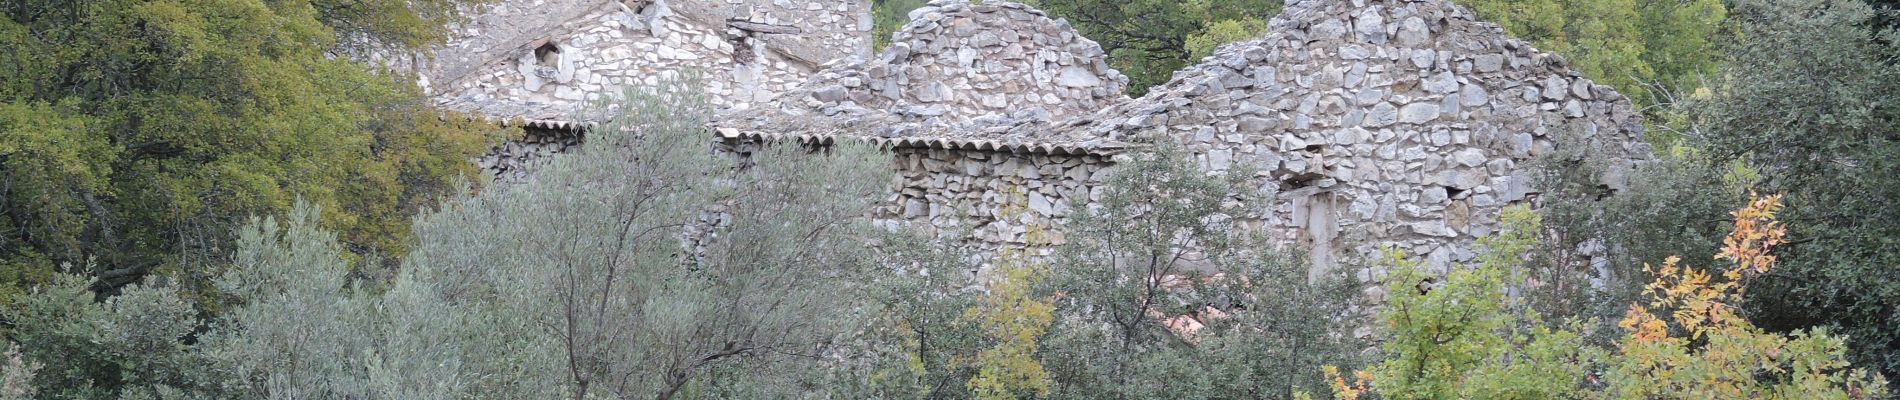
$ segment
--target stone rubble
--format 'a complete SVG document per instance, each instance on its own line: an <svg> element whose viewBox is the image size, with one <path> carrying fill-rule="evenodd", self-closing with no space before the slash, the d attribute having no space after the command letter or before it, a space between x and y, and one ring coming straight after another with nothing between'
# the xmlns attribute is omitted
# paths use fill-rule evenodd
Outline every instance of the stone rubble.
<svg viewBox="0 0 1900 400"><path fill-rule="evenodd" d="M566 124L543 122L530 122L521 127L529 133L518 140L506 141L475 161L479 167L494 174L497 182L507 183L522 182L529 178L530 171L551 161L553 156L578 148L584 142L584 131Z"/></svg>

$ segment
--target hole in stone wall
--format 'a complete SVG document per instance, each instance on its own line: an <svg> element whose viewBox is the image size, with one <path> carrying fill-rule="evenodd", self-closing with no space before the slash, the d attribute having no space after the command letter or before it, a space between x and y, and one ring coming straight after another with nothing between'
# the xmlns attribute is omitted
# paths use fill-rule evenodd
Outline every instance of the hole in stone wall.
<svg viewBox="0 0 1900 400"><path fill-rule="evenodd" d="M1283 191L1290 191L1314 186L1323 175L1312 173L1303 173L1286 176L1281 181Z"/></svg>
<svg viewBox="0 0 1900 400"><path fill-rule="evenodd" d="M749 65L754 61L756 57L754 48L753 39L749 34L740 33L735 35L728 35L727 40L733 45L733 59L735 63L742 65Z"/></svg>
<svg viewBox="0 0 1900 400"><path fill-rule="evenodd" d="M645 15L647 7L651 6L651 0L623 0L622 3L627 9L638 15Z"/></svg>
<svg viewBox="0 0 1900 400"><path fill-rule="evenodd" d="M549 41L535 48L534 52L536 59L540 66L551 68L558 68L560 55L561 51L557 43Z"/></svg>
<svg viewBox="0 0 1900 400"><path fill-rule="evenodd" d="M1444 188L1447 194L1447 198L1452 199L1459 199L1461 194L1465 193L1468 190L1450 186L1445 186Z"/></svg>

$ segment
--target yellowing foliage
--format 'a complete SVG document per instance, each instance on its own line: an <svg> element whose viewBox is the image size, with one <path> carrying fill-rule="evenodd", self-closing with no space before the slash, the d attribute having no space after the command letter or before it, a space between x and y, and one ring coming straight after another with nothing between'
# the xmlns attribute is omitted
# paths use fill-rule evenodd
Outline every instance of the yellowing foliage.
<svg viewBox="0 0 1900 400"><path fill-rule="evenodd" d="M1619 343L1619 354L1610 365L1607 396L1625 398L1675 398L1854 399L1875 398L1886 389L1882 379L1852 367L1846 362L1843 338L1829 336L1824 329L1783 336L1758 329L1739 313L1739 304L1747 282L1772 270L1777 259L1768 250L1783 242L1787 230L1774 217L1782 207L1779 196L1757 197L1746 206L1733 212L1734 227L1716 258L1733 263L1717 278L1707 271L1681 266L1679 257L1671 257L1652 271L1657 278L1645 288L1655 298L1646 306L1633 303L1619 325L1630 332ZM1666 312L1666 319L1656 312Z"/></svg>
<svg viewBox="0 0 1900 400"><path fill-rule="evenodd" d="M1376 379L1364 378L1351 385L1333 368L1325 370L1336 398L1355 399L1372 392L1389 399L1491 398L1716 399L1875 399L1888 392L1883 378L1848 364L1844 338L1828 335L1824 328L1784 336L1757 328L1743 316L1738 305L1749 282L1773 270L1777 258L1769 251L1785 240L1786 231L1775 215L1782 207L1779 196L1756 197L1732 214L1735 227L1714 259L1730 262L1719 274L1681 265L1679 257L1669 257L1662 266L1650 269L1656 278L1644 288L1654 298L1647 304L1633 304L1618 325L1627 331L1612 350L1583 346L1580 324L1545 324L1534 312L1501 305L1506 300L1500 280L1506 270L1515 270L1537 223L1518 208L1500 215L1506 226L1500 237L1485 239L1489 252L1473 270L1452 272L1439 287L1418 284L1431 278L1420 273L1418 264L1394 257L1395 270L1387 282L1392 299L1385 312L1391 336L1381 348L1390 357L1370 370Z"/></svg>
<svg viewBox="0 0 1900 400"><path fill-rule="evenodd" d="M1336 366L1322 366L1324 375L1329 382L1338 400L1357 400L1363 395L1371 391L1370 384L1372 377L1370 373L1363 371L1353 371L1355 381L1349 385Z"/></svg>
<svg viewBox="0 0 1900 400"><path fill-rule="evenodd" d="M995 342L994 346L981 350L976 357L978 372L966 385L980 399L1010 399L1048 396L1052 382L1049 374L1036 358L1038 342L1054 321L1053 302L1049 299L1036 297L1032 291L1048 274L1046 265L1033 260L1029 248L1012 248L1000 250L989 291L979 304L965 313L964 318L976 321ZM999 217L1019 220L1025 213L1020 205L1022 196L1019 192ZM1042 229L1032 225L1026 234L1026 244L1042 243Z"/></svg>

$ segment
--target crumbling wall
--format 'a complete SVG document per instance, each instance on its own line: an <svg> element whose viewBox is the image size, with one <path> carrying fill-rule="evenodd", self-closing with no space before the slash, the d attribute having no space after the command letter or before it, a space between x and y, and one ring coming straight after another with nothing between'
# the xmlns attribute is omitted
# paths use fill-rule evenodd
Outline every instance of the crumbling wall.
<svg viewBox="0 0 1900 400"><path fill-rule="evenodd" d="M730 151L777 140L811 144L860 139L888 147L897 179L886 205L874 212L884 225L917 227L978 247L1021 246L1028 226L1045 224L1061 242L1060 225L1081 204L1099 200L1100 186L1120 159L1150 146L1184 146L1207 171L1251 170L1253 182L1233 190L1271 199L1240 219L1244 228L1307 250L1318 274L1342 257L1374 256L1381 247L1399 247L1441 269L1474 258L1477 238L1497 231L1496 214L1512 204L1540 205L1532 160L1568 145L1585 147L1610 160L1600 185L1621 190L1626 172L1652 157L1628 99L1569 70L1559 56L1542 53L1445 0L1310 0L1290 2L1262 39L1225 46L1140 99L1128 100L1120 94L1127 79L1106 66L1099 47L1038 11L1006 1L937 0L918 12L886 52L871 60L837 64L766 104L721 115L713 128ZM1012 204L1028 210L1016 218L998 218ZM1383 269L1358 270L1363 280L1381 279Z"/></svg>
<svg viewBox="0 0 1900 400"><path fill-rule="evenodd" d="M874 65L836 67L781 98L776 106L726 121L728 127L781 133L927 139L933 150L895 150L898 183L883 215L889 221L951 234L984 246L1021 245L1014 233L1033 223L1060 224L1072 210L1067 201L1093 198L1105 175L1112 172L1116 152L1139 152L1144 146L1184 145L1206 171L1247 170L1255 174L1251 184L1234 190L1270 199L1241 219L1245 228L1307 251L1316 275L1346 257L1375 257L1382 246L1403 249L1439 269L1474 258L1477 238L1497 231L1496 214L1513 203L1539 206L1532 161L1562 146L1586 146L1611 160L1600 184L1620 190L1625 172L1651 157L1628 99L1569 70L1558 56L1541 53L1462 8L1441 0L1298 1L1290 4L1262 39L1229 45L1138 100L1124 101L1101 92L1070 91L1069 100L1047 104L1034 89L1014 84L990 88L919 81L893 85L873 71L909 70L912 77L945 75L968 82L1029 76L1047 86L1062 87L1059 71L1072 65L1093 66L1101 54L1083 49L1069 53L1095 56L1070 64L1045 64L1040 75L1018 69L962 68L965 59L959 39L1013 34L953 28L966 18L985 21L976 10L1041 15L1013 3L993 1L978 6L947 0L933 2ZM971 141L1073 145L1077 156L969 150ZM1033 222L995 219L1009 191L1030 194ZM1070 33L1023 26L1015 31L1065 39ZM1004 97L1003 107L986 107L984 96ZM1358 271L1365 280L1379 279L1384 270ZM1041 108L1049 117L1029 115L1015 110ZM1120 90L1119 78L1095 88ZM1118 77L1117 73L1090 69L1092 75Z"/></svg>
<svg viewBox="0 0 1900 400"><path fill-rule="evenodd" d="M1592 147L1611 159L1610 171L1600 178L1606 188L1621 189L1623 172L1651 157L1628 99L1567 69L1560 56L1537 52L1528 43L1506 37L1496 25L1477 21L1469 11L1441 0L1308 1L1290 3L1264 39L1226 46L1141 99L1115 107L1065 128L1122 141L1185 144L1207 170L1246 168L1256 171L1258 187L1246 188L1276 199L1253 217L1255 226L1289 242L1310 246L1319 269L1339 255L1373 256L1379 246L1392 246L1423 257L1437 269L1474 258L1475 239L1496 231L1498 211L1512 204L1538 205L1529 162L1561 144Z"/></svg>
<svg viewBox="0 0 1900 400"><path fill-rule="evenodd" d="M1024 235L1033 226L1043 227L1049 241L1058 244L1066 241L1057 226L1070 214L1072 204L1101 198L1097 188L1120 148L1116 144L1055 135L1050 122L1086 115L1107 106L1129 101L1123 93L1128 79L1107 65L1101 46L1077 34L1068 24L1025 5L1000 0L976 4L955 0L938 0L910 13L914 20L893 36L892 45L874 59L834 66L767 105L727 115L716 124L735 142L752 143L772 139L869 140L888 147L893 157L894 181L889 199L872 214L882 225L918 229L976 249L1029 245ZM982 265L971 276L983 276ZM1005 208L1021 210L1012 215Z"/></svg>
<svg viewBox="0 0 1900 400"><path fill-rule="evenodd" d="M579 124L559 121L524 121L520 127L523 131L523 138L502 143L475 161L480 168L493 174L497 182L508 183L518 183L528 179L533 169L551 162L554 157L576 149L584 143L585 127Z"/></svg>
<svg viewBox="0 0 1900 400"><path fill-rule="evenodd" d="M861 59L869 53L870 14L867 0L508 0L485 8L467 23L454 29L454 38L435 54L437 62L424 67L423 79L433 87L439 107L499 120L570 121L588 102L616 96L626 87L658 87L660 82L696 72L711 105L742 109L767 100L808 78L825 64L852 58ZM523 180L529 167L580 142L568 129L529 129L523 139L502 144L475 161L505 181Z"/></svg>
<svg viewBox="0 0 1900 400"><path fill-rule="evenodd" d="M810 81L779 97L770 108L740 114L722 124L745 130L817 132L868 132L887 137L982 137L1020 141L1053 141L1046 129L1017 129L1082 115L1128 99L1122 94L1128 79L1107 65L1101 46L1081 36L1065 21L1050 19L1044 12L1014 2L996 1L977 4L953 0L939 0L911 12L912 21L893 35L891 45L874 59L846 64L822 71Z"/></svg>
<svg viewBox="0 0 1900 400"><path fill-rule="evenodd" d="M550 2L513 0L496 5L458 31L457 38L437 52L437 58L460 63L433 68L428 76L439 104L446 108L487 116L536 119L563 119L588 101L617 96L621 88L632 86L656 87L658 82L698 70L710 102L716 106L742 108L763 101L803 81L827 63L868 54L870 25L868 0L554 0Z"/></svg>

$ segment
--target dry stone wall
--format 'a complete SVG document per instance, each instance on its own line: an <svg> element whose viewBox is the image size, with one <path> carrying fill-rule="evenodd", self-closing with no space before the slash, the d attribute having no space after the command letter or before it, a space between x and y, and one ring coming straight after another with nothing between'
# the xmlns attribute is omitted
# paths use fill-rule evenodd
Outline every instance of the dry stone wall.
<svg viewBox="0 0 1900 400"><path fill-rule="evenodd" d="M436 93L437 103L444 108L487 117L544 121L567 119L588 102L615 96L625 87L657 87L659 82L697 70L710 103L718 107L743 108L765 101L808 78L826 64L869 54L870 17L868 0L508 0L487 8L455 31L455 38L435 54L438 62L424 67L424 80ZM561 129L536 129L530 126L524 139L502 145L477 161L506 180L520 180L525 165L580 141Z"/></svg>
<svg viewBox="0 0 1900 400"><path fill-rule="evenodd" d="M953 28L964 17L984 21L979 10L1028 10L1012 3L993 1L975 7L958 1L935 1L898 37L911 45L891 48L869 67L852 65L826 71L761 112L727 121L741 129L893 137L945 137L937 149L894 150L899 181L883 215L889 223L923 227L987 246L1021 245L1019 233L1029 224L1059 225L1071 211L1070 200L1092 200L1106 174L1113 172L1116 152L1158 145L1184 145L1207 171L1242 169L1254 172L1253 185L1237 189L1272 200L1242 218L1247 228L1309 252L1316 272L1332 267L1340 257L1372 257L1385 246L1406 250L1439 269L1474 258L1477 238L1495 232L1499 210L1513 204L1539 205L1531 162L1560 145L1587 146L1612 159L1601 185L1620 190L1624 173L1651 156L1638 119L1626 98L1567 69L1560 57L1540 52L1443 0L1310 0L1292 2L1261 39L1226 46L1138 100L1126 101L1105 93L1070 91L1070 104L1043 109L1048 118L984 106L979 100L995 92L975 85L947 85L945 95L918 81L886 91L874 69L908 60L961 79L990 69L960 70L963 45L921 46L1000 32L962 33ZM1082 156L966 150L968 137L1014 142L1088 143ZM1039 76L1043 85L1061 87L1060 72L1071 65L1095 65L1100 53L1063 47L1074 54L1095 56L1077 64L1042 64L1043 75L1005 68L998 77ZM1049 106L1032 87L1015 86L1005 105L1021 110ZM1033 210L1020 221L995 217L1014 192ZM1068 37L1033 25L1018 28L1018 36ZM1365 280L1379 279L1382 270L1358 271ZM789 116L819 121L808 125L788 124ZM919 90L944 101L925 102L915 96ZM1120 90L1120 80L1106 81L1105 89ZM1089 70L1092 75L1119 77L1117 73ZM912 110L941 105L927 114Z"/></svg>
<svg viewBox="0 0 1900 400"><path fill-rule="evenodd" d="M875 58L835 64L765 104L724 114L713 127L732 154L769 141L795 139L806 144L859 139L889 146L897 177L887 204L876 212L882 224L923 228L980 247L1023 246L1022 233L1033 224L1052 227L1060 243L1060 224L1080 205L1099 200L1100 186L1119 162L1149 146L1185 146L1207 171L1252 171L1253 183L1233 190L1272 199L1241 218L1247 228L1309 251L1317 273L1344 257L1374 256L1380 247L1397 247L1442 268L1474 258L1476 239L1497 230L1496 214L1511 204L1540 205L1532 160L1564 146L1584 146L1611 160L1599 183L1620 190L1625 173L1651 157L1638 120L1626 98L1569 70L1560 57L1540 52L1445 0L1307 0L1290 2L1261 39L1226 46L1138 100L1121 95L1127 79L1106 66L1100 47L1037 10L1006 1L936 0L917 12L889 49ZM1008 205L1024 206L1028 211L1012 218L999 217ZM1381 279L1383 270L1358 271L1365 280Z"/></svg>
<svg viewBox="0 0 1900 400"><path fill-rule="evenodd" d="M911 12L912 21L893 35L891 45L874 59L850 63L822 71L817 77L780 97L772 107L741 114L722 123L740 130L809 133L870 132L881 137L979 137L1032 142L1061 141L1047 136L1051 131L1037 127L1051 121L1079 116L1128 99L1122 93L1128 79L1107 65L1101 46L1081 36L1064 21L1050 19L1044 12L1014 2L996 1L976 5L959 0L937 0Z"/></svg>
<svg viewBox="0 0 1900 400"><path fill-rule="evenodd" d="M896 189L886 208L877 212L889 221L905 221L951 240L961 234L980 243L1026 245L1025 234L1029 226L1054 222L1054 218L1068 215L1074 203L1100 200L1099 186L1107 177L1113 163L1112 156L1031 154L920 148L893 150L897 173ZM1045 239L1055 245L1066 242L1059 230L1052 230ZM1012 217L1001 211L1009 207L1019 207L1022 212Z"/></svg>
<svg viewBox="0 0 1900 400"><path fill-rule="evenodd" d="M556 121L529 121L520 125L524 134L522 138L505 142L475 160L479 167L493 174L498 183L518 183L528 179L532 170L551 161L553 157L578 148L584 141L585 131L583 127L575 123Z"/></svg>
<svg viewBox="0 0 1900 400"><path fill-rule="evenodd" d="M439 102L448 108L488 115L551 119L561 117L586 101L617 95L621 87L653 85L689 70L701 70L710 101L717 106L742 108L764 100L804 80L826 63L869 53L869 4L863 0L659 0L583 1L558 7L517 0L503 3L489 13L507 15L572 17L552 26L509 35L513 40L500 43L483 35L479 27L461 31L467 39L450 43L441 58L485 57L475 69L442 69L433 80ZM516 28L502 31L512 33L524 30ZM539 11L551 8L567 12Z"/></svg>
<svg viewBox="0 0 1900 400"><path fill-rule="evenodd" d="M1058 244L1065 241L1058 227L1074 203L1100 199L1099 186L1120 146L1091 138L1056 137L1051 122L1084 116L1108 106L1129 101L1123 93L1128 78L1108 66L1101 46L1079 35L1066 21L1050 19L1044 12L1014 2L992 1L976 4L958 0L936 0L911 13L913 20L893 36L892 45L874 59L829 68L769 105L727 115L718 123L720 131L756 133L736 136L739 142L764 138L858 138L889 146L895 173L892 194L874 215L885 226L922 229L942 239L984 249L1027 245L1025 235L1031 226L1050 228L1045 239ZM972 278L984 276L984 265L969 271ZM1013 215L1002 210L1013 207L1022 211Z"/></svg>
<svg viewBox="0 0 1900 400"><path fill-rule="evenodd" d="M1437 269L1473 259L1475 239L1497 230L1497 212L1510 204L1537 204L1529 162L1570 138L1566 145L1591 147L1613 160L1601 184L1620 190L1623 172L1650 158L1650 149L1641 138L1641 125L1626 98L1567 69L1562 59L1505 36L1496 25L1477 21L1467 9L1439 0L1309 0L1290 3L1264 39L1226 46L1142 98L1065 127L1116 140L1153 143L1173 142L1188 146L1207 170L1246 168L1256 171L1259 192L1276 200L1254 217L1258 227L1292 243L1310 246L1315 263L1324 268L1337 255L1373 256L1379 246L1392 246L1422 257Z"/></svg>

